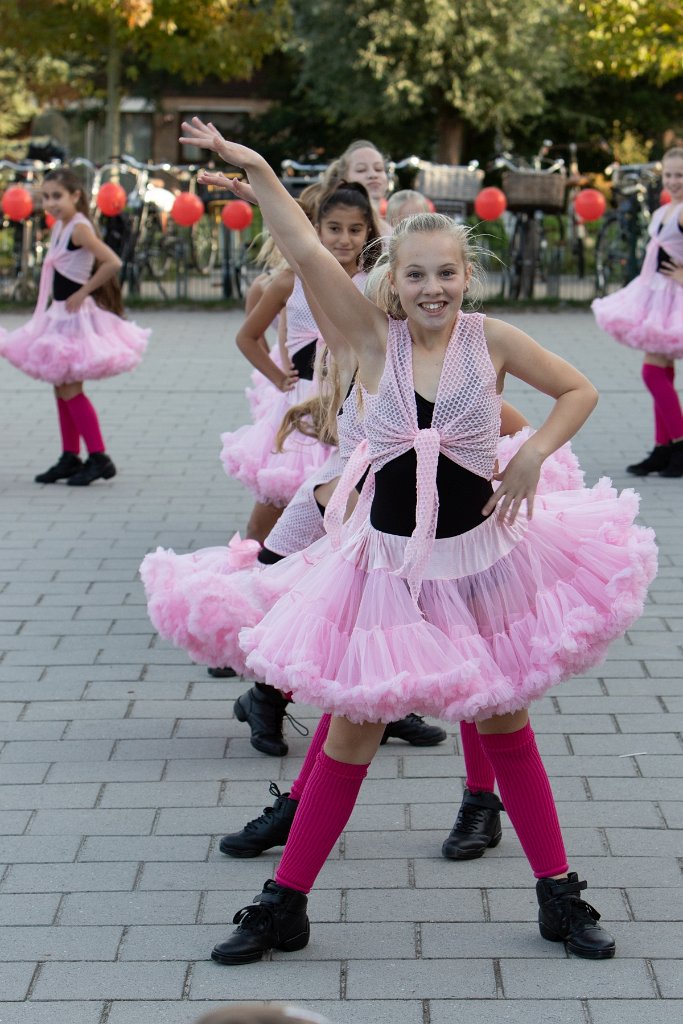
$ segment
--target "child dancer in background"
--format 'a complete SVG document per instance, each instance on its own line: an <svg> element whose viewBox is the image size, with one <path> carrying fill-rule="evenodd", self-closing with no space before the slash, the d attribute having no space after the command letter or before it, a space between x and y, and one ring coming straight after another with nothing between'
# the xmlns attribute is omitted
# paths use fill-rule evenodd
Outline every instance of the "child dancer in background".
<svg viewBox="0 0 683 1024"><path fill-rule="evenodd" d="M427 198L421 193L411 189L404 189L391 194L387 204L386 217L392 231L400 221L409 216L420 213L428 213L433 209Z"/></svg>
<svg viewBox="0 0 683 1024"><path fill-rule="evenodd" d="M227 474L244 484L257 499L247 530L247 538L262 542L285 506L308 475L324 464L331 450L315 438L297 434L290 436L280 452L274 450L274 440L287 409L307 399L316 388L313 379L313 366L317 349L321 341L321 333L308 304L301 281L292 277L293 287L285 306L288 355L293 368L280 369L257 347L256 337L266 318L273 314L273 303L263 312L275 283L271 284L238 335L242 349L254 365L284 392L255 423L222 435L223 447L221 456ZM361 288L364 279L359 276L359 261L363 248L377 239L377 229L368 195L362 187L342 184L322 195L315 215L316 229L323 246L331 252L348 277L357 279L355 284ZM282 295L287 287L287 271L283 271Z"/></svg>
<svg viewBox="0 0 683 1024"><path fill-rule="evenodd" d="M150 333L125 319L116 275L121 265L118 256L98 237L91 222L83 184L68 168L59 168L47 174L43 182L44 210L55 218L49 249L42 268L38 301L29 323L13 332L0 334L0 353L26 374L54 384L62 442L62 453L56 464L34 478L39 483L53 483L64 478L70 486L86 486L96 480L112 478L117 471L105 448L96 411L83 391L84 380L105 378L133 369L140 361ZM81 437L89 453L85 464L80 459Z"/></svg>
<svg viewBox="0 0 683 1024"><path fill-rule="evenodd" d="M642 378L653 399L655 446L645 459L626 468L628 472L638 476L658 472L661 477L683 478L683 413L675 385L675 359L683 355L683 147L669 149L662 159L662 184L671 193L671 202L655 211L649 226L650 239L640 274L623 289L593 301L592 308L599 326L622 344L644 351Z"/></svg>
<svg viewBox="0 0 683 1024"><path fill-rule="evenodd" d="M380 203L386 196L388 188L388 178L385 158L373 143L366 140L356 140L349 145L342 155L331 163L325 172L322 179L324 189L328 189L342 181L361 184L367 190L374 208L381 236L391 234L391 225L380 215Z"/></svg>
<svg viewBox="0 0 683 1024"><path fill-rule="evenodd" d="M194 118L181 141L215 151L225 160L245 168L274 240L358 358L368 448L349 461L326 514L334 548L311 561L293 589L275 604L257 627L241 631L248 666L265 678L333 714L329 733L304 790L275 880L269 880L255 903L236 914L237 931L215 947L211 957L224 964L252 963L272 947L291 952L308 944L307 894L348 819L387 721L408 710L476 722L483 749L494 771L503 801L536 877L541 935L583 957L613 957L616 942L599 924L598 912L579 897L585 884L569 871L552 792L528 720L527 706L553 685L601 660L609 642L636 620L657 565L653 533L633 525L638 503L633 493L618 496L605 481L590 490L560 492L533 503L542 463L580 428L598 400L594 387L577 371L514 327L459 308L470 276L465 230L436 213L406 219L393 235L374 290L382 310L360 295L328 254L267 163L252 150L226 141L214 127ZM509 372L556 399L548 419L509 462L495 494L492 489L502 387ZM354 514L341 529L347 493L369 464L370 517Z"/></svg>

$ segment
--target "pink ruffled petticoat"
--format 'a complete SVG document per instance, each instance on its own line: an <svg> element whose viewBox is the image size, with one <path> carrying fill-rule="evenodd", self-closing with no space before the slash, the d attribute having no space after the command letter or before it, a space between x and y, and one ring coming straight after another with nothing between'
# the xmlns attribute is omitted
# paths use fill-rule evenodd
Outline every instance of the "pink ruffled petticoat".
<svg viewBox="0 0 683 1024"><path fill-rule="evenodd" d="M602 661L611 640L622 634L642 612L646 591L657 570L653 530L633 525L639 498L631 489L618 495L605 478L592 488L538 495L533 520L504 526L495 514L477 528L457 537L435 540L422 579L418 608L400 574L408 538L380 533L353 515L344 531L341 549L333 552L324 540L306 550L307 566L297 582L275 604L258 625L240 631L247 667L268 683L294 693L294 699L355 721L394 721L413 711L451 721L480 719L521 709L559 682ZM292 576L287 560L271 567L260 579L277 590L279 572Z"/></svg>
<svg viewBox="0 0 683 1024"><path fill-rule="evenodd" d="M147 346L150 331L101 308L88 296L76 313L67 313L64 302L53 301L43 313L36 313L27 324L11 332L0 332L0 354L20 370L37 379L58 385L110 377L133 369L138 365Z"/></svg>
<svg viewBox="0 0 683 1024"><path fill-rule="evenodd" d="M281 507L285 506L308 476L321 467L329 456L332 449L313 438L295 431L286 439L283 452L274 452L275 440L285 414L291 406L304 401L314 393L317 385L307 380L300 380L292 391L278 395L265 413L255 423L221 435L222 444L221 459L227 475L239 481L250 490L256 501Z"/></svg>
<svg viewBox="0 0 683 1024"><path fill-rule="evenodd" d="M321 537L326 550L330 549L321 516L317 533L309 527L303 531L296 516L284 539L280 535L294 509L291 503L271 536L277 531L280 544L266 543L279 554L292 552L274 573L274 565L264 565L257 560L259 545L236 534L227 546L217 546L185 554L159 548L144 558L140 570L148 601L148 615L160 636L186 651L195 662L212 666L230 665L237 671L245 671L244 655L238 643L238 634L242 626L256 625L279 598L296 584L310 563L310 556L293 553ZM568 443L544 461L537 493L582 488L583 473ZM516 435L501 437L498 448L498 461L501 471L533 432L532 428L525 428ZM341 463L332 456L328 468L314 475L313 485L333 479L341 470Z"/></svg>
<svg viewBox="0 0 683 1024"><path fill-rule="evenodd" d="M245 389L245 394L249 405L252 421L256 421L266 414L273 403L278 401L280 393L266 376L254 368L251 377L251 386ZM281 368L281 359L279 347L275 346L270 353L270 357L277 367Z"/></svg>

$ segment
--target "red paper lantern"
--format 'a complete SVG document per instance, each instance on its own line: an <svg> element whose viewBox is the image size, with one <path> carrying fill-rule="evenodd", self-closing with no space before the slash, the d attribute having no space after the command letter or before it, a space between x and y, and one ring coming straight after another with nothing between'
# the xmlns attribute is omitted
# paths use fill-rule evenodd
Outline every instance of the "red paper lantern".
<svg viewBox="0 0 683 1024"><path fill-rule="evenodd" d="M57 219L49 213L45 212L44 217L46 226L50 231L54 225Z"/></svg>
<svg viewBox="0 0 683 1024"><path fill-rule="evenodd" d="M660 192L659 205L666 205L670 203L672 199L671 194L668 190L664 189Z"/></svg>
<svg viewBox="0 0 683 1024"><path fill-rule="evenodd" d="M495 187L486 187L479 192L474 203L475 211L482 220L494 220L501 216L507 206L507 201L504 193L499 189Z"/></svg>
<svg viewBox="0 0 683 1024"><path fill-rule="evenodd" d="M178 225L185 227L189 227L196 223L202 216L204 212L204 205L201 199L195 193L185 192L180 192L175 199L171 211L171 216Z"/></svg>
<svg viewBox="0 0 683 1024"><path fill-rule="evenodd" d="M379 200L378 209L379 214L382 218L386 216L388 205L388 201L386 198L382 198Z"/></svg>
<svg viewBox="0 0 683 1024"><path fill-rule="evenodd" d="M124 210L127 200L125 189L119 184L115 182L107 182L100 187L97 196L97 205L100 211L106 216L112 217L118 215Z"/></svg>
<svg viewBox="0 0 683 1024"><path fill-rule="evenodd" d="M588 222L597 220L605 214L606 206L606 201L602 193L590 187L579 192L574 202L575 213L583 220Z"/></svg>
<svg viewBox="0 0 683 1024"><path fill-rule="evenodd" d="M19 222L29 217L33 210L33 202L30 192L26 189L20 186L15 186L6 190L2 198L2 212L12 221Z"/></svg>
<svg viewBox="0 0 683 1024"><path fill-rule="evenodd" d="M253 217L253 213L251 205L243 200L234 200L227 203L223 208L221 215L223 224L226 228L239 231L245 229L252 223Z"/></svg>

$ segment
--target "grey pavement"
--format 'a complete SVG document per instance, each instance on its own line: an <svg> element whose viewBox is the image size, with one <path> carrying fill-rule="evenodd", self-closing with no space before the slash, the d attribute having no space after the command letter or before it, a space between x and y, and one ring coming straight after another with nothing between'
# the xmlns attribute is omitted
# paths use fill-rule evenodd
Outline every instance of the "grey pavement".
<svg viewBox="0 0 683 1024"><path fill-rule="evenodd" d="M246 522L249 497L225 477L218 458L220 432L245 421L247 368L233 345L238 313L170 310L136 313L136 319L154 330L149 355L135 374L90 386L119 476L84 490L35 486L32 476L52 463L59 449L52 393L0 361L1 430L0 696L0 1024L191 1024L207 1008L231 1001L280 1000L313 1007L338 1024L447 1024L464 1018L469 1024L672 1024L683 1019L682 935L678 861L683 851L681 644L683 612L682 480L642 480L642 521L658 530L661 566L643 616L594 671L562 685L533 709L533 720L557 796L572 865L590 884L588 895L618 939L618 958L605 963L576 960L537 934L533 878L507 821L501 845L480 860L458 864L442 860L439 849L460 801L464 766L453 727L445 744L421 751L394 741L381 749L350 823L311 897L312 939L307 950L235 969L210 962L209 950L275 869L277 854L249 861L225 860L217 850L217 837L240 826L267 804L269 779L286 789L301 763L307 741L290 730L290 757L278 761L256 753L232 713L232 700L247 686L243 680L215 680L154 634L136 571L144 554L159 545L182 551L223 543ZM501 313L586 371L602 392L599 408L574 444L589 482L610 474L618 487L633 486L622 467L650 449L650 407L639 377L639 358L603 338L587 312L510 314ZM540 420L549 401L512 381L507 394L534 422ZM314 727L315 709L297 707L297 716ZM11 328L23 319L4 313L0 323Z"/></svg>

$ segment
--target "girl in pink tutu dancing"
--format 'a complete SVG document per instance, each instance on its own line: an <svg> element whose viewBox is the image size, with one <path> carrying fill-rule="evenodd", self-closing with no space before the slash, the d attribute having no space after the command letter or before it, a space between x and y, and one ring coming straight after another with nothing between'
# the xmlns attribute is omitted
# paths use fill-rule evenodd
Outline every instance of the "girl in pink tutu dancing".
<svg viewBox="0 0 683 1024"><path fill-rule="evenodd" d="M580 956L598 959L614 956L615 943L581 893L586 886L569 868L551 788L528 719L528 705L560 681L601 661L609 643L636 620L657 565L653 531L632 524L639 504L633 491L618 495L605 479L592 488L551 493L534 500L542 463L579 430L597 402L597 392L583 375L512 326L460 308L471 274L466 230L441 214L414 215L398 226L377 268L376 305L361 295L333 257L321 249L316 234L263 158L248 148L225 141L214 127L194 118L181 141L216 151L224 160L244 168L274 239L332 324L357 355L366 441L350 459L325 514L333 545L310 551L306 570L255 627L241 631L248 666L263 679L332 714L329 731L304 788L275 879L267 881L256 902L235 915L236 930L211 953L220 964L241 964L259 960L267 949L294 951L308 944L307 894L348 820L387 723L410 711L456 721L474 721L503 802L537 880L540 934ZM549 418L518 450L502 474L495 474L502 389L508 372L555 399ZM370 471L354 514L344 523L347 495L367 467Z"/></svg>
<svg viewBox="0 0 683 1024"><path fill-rule="evenodd" d="M65 478L69 486L86 486L98 479L111 479L117 471L105 448L97 413L82 389L84 380L105 378L133 369L141 361L150 332L124 319L120 290L116 276L122 261L98 236L89 217L83 182L68 168L58 168L47 175L43 182L44 210L55 218L49 249L42 268L38 301L29 323L15 331L0 333L0 353L26 374L54 385L63 450L56 464L34 478L40 484L54 483ZM89 454L84 464L80 458L81 437Z"/></svg>
<svg viewBox="0 0 683 1024"><path fill-rule="evenodd" d="M657 471L661 477L683 478L683 413L675 385L675 359L683 355L683 147L667 150L662 160L662 184L671 194L671 202L654 212L649 228L650 239L640 274L624 288L591 304L599 326L622 344L643 351L642 379L652 396L654 407L654 447L644 460L627 466L628 472L641 477Z"/></svg>

